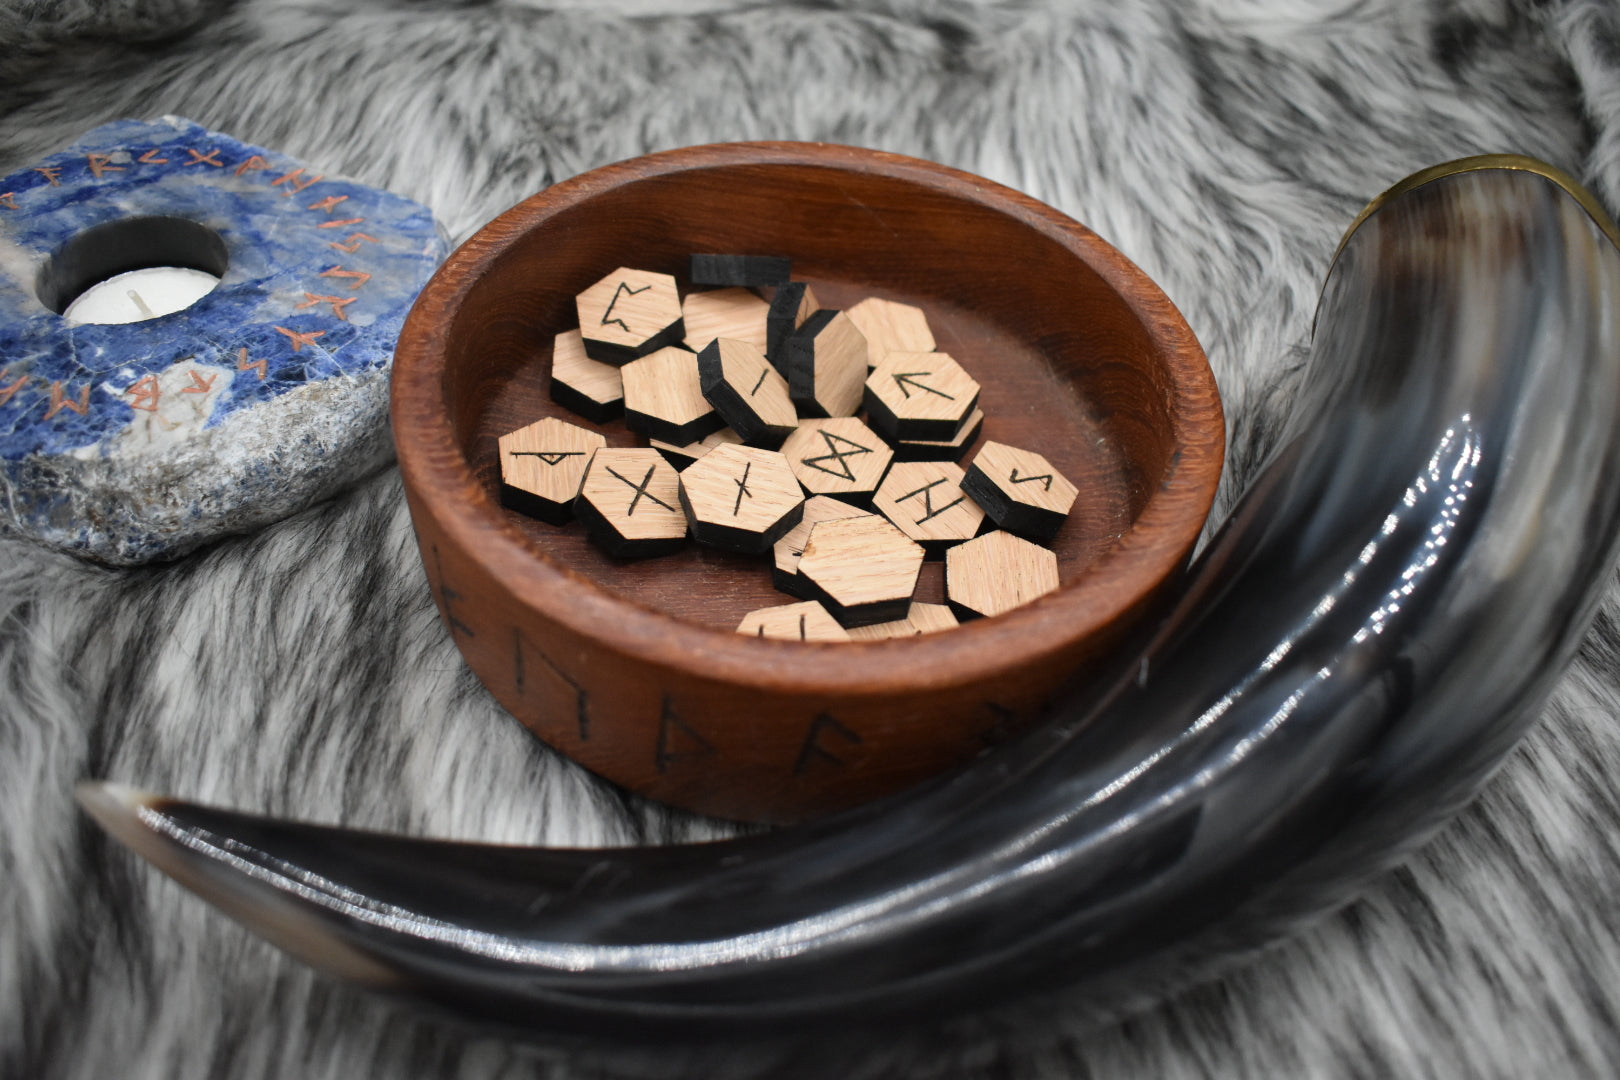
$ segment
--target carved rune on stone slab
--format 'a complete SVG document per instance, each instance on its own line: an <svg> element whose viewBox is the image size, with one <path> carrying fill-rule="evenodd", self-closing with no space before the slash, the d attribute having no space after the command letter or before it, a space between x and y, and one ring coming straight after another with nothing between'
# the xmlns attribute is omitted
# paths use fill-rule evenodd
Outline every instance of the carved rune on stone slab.
<svg viewBox="0 0 1620 1080"><path fill-rule="evenodd" d="M935 350L936 342L923 311L918 307L876 297L868 297L847 309L846 313L867 340L869 353L868 359L869 367L874 367L890 352L928 353Z"/></svg>
<svg viewBox="0 0 1620 1080"><path fill-rule="evenodd" d="M728 444L715 449L680 474L679 499L689 519L695 540L750 555L764 552L801 520L804 495L784 457L776 451Z"/></svg>
<svg viewBox="0 0 1620 1080"><path fill-rule="evenodd" d="M557 334L554 343L550 389L552 400L589 420L598 423L607 423L622 416L624 409L624 396L621 368L590 359L586 353L580 331L576 329Z"/></svg>
<svg viewBox="0 0 1620 1080"><path fill-rule="evenodd" d="M680 300L676 282L672 275L621 267L580 293L575 300L579 323L587 353L592 359L620 365L682 340L684 333Z"/></svg>
<svg viewBox="0 0 1620 1080"><path fill-rule="evenodd" d="M890 352L874 368L865 383L865 403L873 429L892 440L954 440L977 405L981 387L949 354Z"/></svg>
<svg viewBox="0 0 1620 1080"><path fill-rule="evenodd" d="M726 288L713 291L690 293L683 304L686 346L698 353L716 338L727 338L749 342L763 353L767 347L767 319L771 305L745 288L740 288Z"/></svg>
<svg viewBox="0 0 1620 1080"><path fill-rule="evenodd" d="M810 493L842 497L858 504L867 504L881 481L893 456L893 451L862 422L852 417L804 420L782 445L782 451L800 482Z"/></svg>
<svg viewBox="0 0 1620 1080"><path fill-rule="evenodd" d="M785 368L792 399L801 415L812 417L852 417L860 410L867 373L867 347L865 339L844 312L823 309L810 316L787 340Z"/></svg>
<svg viewBox="0 0 1620 1080"><path fill-rule="evenodd" d="M696 355L679 347L668 347L627 364L621 371L625 394L625 421L630 430L679 446L689 444L725 426L725 422L703 395Z"/></svg>
<svg viewBox="0 0 1620 1080"><path fill-rule="evenodd" d="M951 608L960 619L968 619L998 615L1030 602L1060 587L1056 553L1000 529L951 548L946 555L946 591Z"/></svg>
<svg viewBox="0 0 1620 1080"><path fill-rule="evenodd" d="M756 637L806 641L830 641L845 642L851 640L850 634L816 600L757 609L744 616L737 629L738 633Z"/></svg>
<svg viewBox="0 0 1620 1080"><path fill-rule="evenodd" d="M891 621L905 617L924 557L924 550L879 515L819 522L812 529L798 567L814 598L820 600L841 624L848 627Z"/></svg>
<svg viewBox="0 0 1620 1080"><path fill-rule="evenodd" d="M986 441L974 459L961 485L999 528L1045 544L1053 539L1067 517L1078 494L1077 487L1055 469L1044 456L994 441Z"/></svg>
<svg viewBox="0 0 1620 1080"><path fill-rule="evenodd" d="M809 587L798 574L798 566L811 530L818 522L853 517L868 516L869 512L841 500L826 496L814 495L805 500L801 521L774 544L773 584L779 590L797 597L809 598Z"/></svg>
<svg viewBox="0 0 1620 1080"><path fill-rule="evenodd" d="M952 462L911 462L893 464L873 498L873 505L910 538L921 544L931 557L941 557L947 548L978 535L986 514L960 487L965 472Z"/></svg>
<svg viewBox="0 0 1620 1080"><path fill-rule="evenodd" d="M687 517L680 504L679 475L658 451L648 448L605 448L595 452L575 503L576 514L586 524L591 540L615 557L638 558L670 553L682 547L687 531Z"/></svg>
<svg viewBox="0 0 1620 1080"><path fill-rule="evenodd" d="M555 418L549 417L500 437L498 443L502 480L501 501L509 508L552 524L565 524L574 518L573 504L593 454L607 443L604 436Z"/></svg>
<svg viewBox="0 0 1620 1080"><path fill-rule="evenodd" d="M789 397L787 383L767 361L762 351L747 342L718 337L705 347L698 357L700 383L703 394L727 424L748 443L776 447L793 432L798 424L797 413Z"/></svg>

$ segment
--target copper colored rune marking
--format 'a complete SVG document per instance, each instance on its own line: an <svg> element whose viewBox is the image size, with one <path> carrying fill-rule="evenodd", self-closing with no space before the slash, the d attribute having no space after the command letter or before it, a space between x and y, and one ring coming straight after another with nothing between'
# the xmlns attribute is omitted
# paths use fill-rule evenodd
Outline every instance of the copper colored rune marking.
<svg viewBox="0 0 1620 1080"><path fill-rule="evenodd" d="M96 154L87 154L88 165L94 176L98 179L102 178L105 172L114 171L123 171L123 167L109 164L112 159L110 155Z"/></svg>
<svg viewBox="0 0 1620 1080"><path fill-rule="evenodd" d="M534 456L540 459L546 466L555 466L567 457L576 456L583 456L583 452L572 451L568 452L513 451L510 456Z"/></svg>
<svg viewBox="0 0 1620 1080"><path fill-rule="evenodd" d="M1045 474L1037 476L1026 476L1021 479L1018 475L1018 471L1015 466L1010 475L1010 479L1012 483L1017 484L1040 481L1044 481L1044 486L1043 490L1049 491L1053 479L1052 474Z"/></svg>
<svg viewBox="0 0 1620 1080"><path fill-rule="evenodd" d="M678 760L688 758L705 758L713 755L715 750L712 744L682 720L674 711L671 699L667 696L663 699L659 733L655 756L655 766L660 773L667 771L669 765ZM678 738L691 748L677 750L674 745Z"/></svg>
<svg viewBox="0 0 1620 1080"><path fill-rule="evenodd" d="M157 413L161 396L161 389L156 375L148 374L131 386L126 392L134 396L136 400L131 403L130 408Z"/></svg>
<svg viewBox="0 0 1620 1080"><path fill-rule="evenodd" d="M323 222L316 227L322 229L343 227L364 222L366 220L363 216L353 218Z"/></svg>
<svg viewBox="0 0 1620 1080"><path fill-rule="evenodd" d="M216 167L223 168L225 164L217 158L221 151L216 148L204 154L193 148L186 148L192 159L185 163L187 166L205 164Z"/></svg>
<svg viewBox="0 0 1620 1080"><path fill-rule="evenodd" d="M932 488L947 482L944 477L894 500L898 503L919 495L923 496L925 516L916 520L915 524L921 524L963 502L965 497L960 495L954 500L936 510L932 505L930 492Z"/></svg>
<svg viewBox="0 0 1620 1080"><path fill-rule="evenodd" d="M931 375L931 370L922 372L896 373L892 377L907 399L911 396L908 385L912 388L934 394L950 400L955 400L954 396L916 381L919 377Z"/></svg>
<svg viewBox="0 0 1620 1080"><path fill-rule="evenodd" d="M318 276L351 279L350 290L358 290L369 281L372 275L365 272L346 270L339 265L323 272Z"/></svg>
<svg viewBox="0 0 1620 1080"><path fill-rule="evenodd" d="M64 396L62 381L52 382L51 399L51 404L44 419L49 420L64 408L68 409L80 415L86 415L88 411L91 387L88 383L83 387L77 402Z"/></svg>
<svg viewBox="0 0 1620 1080"><path fill-rule="evenodd" d="M334 242L329 245L333 248L350 253L356 252L362 242L379 243L378 238L362 233L357 232L346 238L344 242Z"/></svg>
<svg viewBox="0 0 1620 1080"><path fill-rule="evenodd" d="M24 375L17 379L8 386L0 387L0 407L9 402L12 398L28 381L28 376Z"/></svg>
<svg viewBox="0 0 1620 1080"><path fill-rule="evenodd" d="M60 186L60 182L59 178L61 171L61 167L48 166L46 167L36 167L33 171L40 173L45 176L52 186Z"/></svg>
<svg viewBox="0 0 1620 1080"><path fill-rule="evenodd" d="M620 282L601 320L601 325L607 325L611 323L616 323L627 333L632 332L623 319L613 319L609 318L618 300L621 295L635 295L652 288L650 284L638 289L632 289L624 282Z"/></svg>
<svg viewBox="0 0 1620 1080"><path fill-rule="evenodd" d="M342 202L348 199L349 195L331 195L315 203L311 204L306 208L309 210L323 210L330 214L333 208Z"/></svg>
<svg viewBox="0 0 1620 1080"><path fill-rule="evenodd" d="M268 170L271 166L268 160L255 153L235 170L235 175L240 176L247 172L252 171Z"/></svg>
<svg viewBox="0 0 1620 1080"><path fill-rule="evenodd" d="M10 209L14 210L19 209L15 200L15 194L11 192L4 192L0 194L0 205L3 205Z"/></svg>
<svg viewBox="0 0 1620 1080"><path fill-rule="evenodd" d="M297 332L277 325L275 329L290 338L295 353L300 352L304 344L313 346L316 338L324 335L326 331Z"/></svg>
<svg viewBox="0 0 1620 1080"><path fill-rule="evenodd" d="M816 716L810 727L793 769L793 775L800 776L806 773L813 759L820 759L837 766L845 765L844 760L820 745L819 740L824 731L830 729L850 744L859 744L863 741L860 735L843 725L828 713L821 713Z"/></svg>
<svg viewBox="0 0 1620 1080"><path fill-rule="evenodd" d="M319 175L306 179L300 179L305 169L301 167L272 181L270 186L275 187L285 184L289 187L284 196L290 198L323 179L324 175Z"/></svg>
<svg viewBox="0 0 1620 1080"><path fill-rule="evenodd" d="M667 510L674 511L675 508L668 505L647 490L655 472L656 466L650 466L642 482L638 485L625 477L609 466L607 470L610 474L633 489L635 493L626 512L626 516L632 516L638 503L643 496Z"/></svg>
<svg viewBox="0 0 1620 1080"><path fill-rule="evenodd" d="M800 463L852 482L856 479L846 459L860 454L871 453L872 449L821 428L818 432L830 452L824 455L802 458ZM838 469L834 469L818 463L831 460L836 462ZM840 450L837 443L854 448L847 450Z"/></svg>
<svg viewBox="0 0 1620 1080"><path fill-rule="evenodd" d="M736 517L740 510L741 501L745 496L751 498L753 494L746 488L746 483L751 467L751 462L746 462L743 477L734 481L738 487L738 491L733 513Z"/></svg>
<svg viewBox="0 0 1620 1080"><path fill-rule="evenodd" d="M145 153L136 160L140 163L153 164L159 164L168 163L169 159L155 156L160 152L159 148L153 148Z"/></svg>
<svg viewBox="0 0 1620 1080"><path fill-rule="evenodd" d="M260 381L264 381L267 374L267 358L262 358L256 362L249 362L249 350L245 347L240 348L236 367L238 371L256 370Z"/></svg>
<svg viewBox="0 0 1620 1080"><path fill-rule="evenodd" d="M334 315L341 321L348 321L344 309L347 305L356 302L357 298L353 297L346 298L335 296L321 295L305 292L306 302L297 305L298 310L326 303L332 306Z"/></svg>
<svg viewBox="0 0 1620 1080"><path fill-rule="evenodd" d="M204 394L210 391L218 375L210 375L205 382L196 369L191 369L189 374L193 382L192 386L182 388L181 393Z"/></svg>

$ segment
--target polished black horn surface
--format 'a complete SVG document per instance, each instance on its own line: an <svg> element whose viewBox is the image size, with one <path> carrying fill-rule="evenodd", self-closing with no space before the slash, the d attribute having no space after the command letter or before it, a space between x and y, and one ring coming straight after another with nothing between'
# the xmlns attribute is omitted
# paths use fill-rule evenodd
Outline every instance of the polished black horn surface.
<svg viewBox="0 0 1620 1080"><path fill-rule="evenodd" d="M1351 229L1324 284L1304 387L1276 450L1188 574L1184 595L1141 651L1120 656L1114 681L1077 688L1038 729L940 782L832 819L741 840L667 848L552 850L456 844L308 826L210 809L103 784L80 789L85 807L117 838L258 933L324 970L541 1036L636 1044L780 1035L926 1019L1060 985L1101 1012L1195 972L1203 961L1272 939L1294 920L1335 904L1470 798L1532 720L1588 627L1615 560L1620 505L1620 263L1611 222L1569 178L1529 159L1496 157L1443 165L1391 189Z"/></svg>

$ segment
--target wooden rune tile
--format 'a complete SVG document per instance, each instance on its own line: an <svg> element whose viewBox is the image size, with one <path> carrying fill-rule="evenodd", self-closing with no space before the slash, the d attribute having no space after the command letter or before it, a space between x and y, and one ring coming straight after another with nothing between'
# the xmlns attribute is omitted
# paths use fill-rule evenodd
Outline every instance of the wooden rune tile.
<svg viewBox="0 0 1620 1080"><path fill-rule="evenodd" d="M786 343L786 374L793 402L803 417L848 417L860 412L867 373L867 348L865 339L844 312L824 309L813 314L793 333ZM924 431L918 437L933 437L933 433ZM947 435L955 435L954 428Z"/></svg>
<svg viewBox="0 0 1620 1080"><path fill-rule="evenodd" d="M550 391L552 400L581 416L596 423L607 423L623 416L624 398L620 367L590 359L585 351L581 333L577 329L556 334L553 352Z"/></svg>
<svg viewBox="0 0 1620 1080"><path fill-rule="evenodd" d="M999 528L1045 544L1054 538L1069 514L1078 493L1077 487L1055 469L1042 455L993 441L986 441L971 464L961 485Z"/></svg>
<svg viewBox="0 0 1620 1080"><path fill-rule="evenodd" d="M686 346L695 352L699 352L716 338L729 338L748 342L763 352L767 346L767 319L771 305L746 289L727 288L689 294L683 303L683 314Z"/></svg>
<svg viewBox="0 0 1620 1080"><path fill-rule="evenodd" d="M768 550L801 519L804 495L785 458L776 451L737 445L721 445L679 474L679 500L688 518L694 539L717 547L746 554L759 554Z"/></svg>
<svg viewBox="0 0 1620 1080"><path fill-rule="evenodd" d="M684 336L680 300L676 281L671 275L621 267L579 294L576 299L576 307L585 348L591 359L620 365L681 341Z"/></svg>
<svg viewBox="0 0 1620 1080"><path fill-rule="evenodd" d="M876 365L865 382L865 404L872 428L890 440L954 440L977 405L981 387L948 353L890 352Z"/></svg>
<svg viewBox="0 0 1620 1080"><path fill-rule="evenodd" d="M1000 529L951 548L946 557L946 593L952 610L961 620L998 615L1032 601L1060 587L1056 553Z"/></svg>
<svg viewBox="0 0 1620 1080"><path fill-rule="evenodd" d="M723 444L741 444L743 440L731 428L722 428L698 441L681 446L655 439L649 439L650 446L658 451L679 471L687 468L713 449Z"/></svg>
<svg viewBox="0 0 1620 1080"><path fill-rule="evenodd" d="M767 339L766 354L771 363L786 377L787 373L787 344L791 337L820 307L812 290L806 282L791 282L778 288L771 302L767 318Z"/></svg>
<svg viewBox="0 0 1620 1080"><path fill-rule="evenodd" d="M952 462L910 462L893 464L873 498L874 507L910 538L922 545L930 557L941 558L947 548L976 536L985 522L985 513L960 487L965 471Z"/></svg>
<svg viewBox="0 0 1620 1080"><path fill-rule="evenodd" d="M880 515L823 521L813 526L799 563L799 572L811 592L845 628L891 621L905 617L924 557L923 550Z"/></svg>
<svg viewBox="0 0 1620 1080"><path fill-rule="evenodd" d="M718 337L698 354L700 385L705 397L729 426L749 444L777 447L797 428L798 418L784 379L767 361L762 351L751 343Z"/></svg>
<svg viewBox="0 0 1620 1080"><path fill-rule="evenodd" d="M622 558L641 558L671 553L684 545L688 524L679 498L679 473L655 450L648 448L604 448L595 452L574 505L577 515L587 528L591 539L611 555Z"/></svg>
<svg viewBox="0 0 1620 1080"><path fill-rule="evenodd" d="M703 395L696 355L682 348L668 347L625 365L621 371L625 394L625 423L631 430L678 446L690 444L727 425Z"/></svg>
<svg viewBox="0 0 1620 1080"><path fill-rule="evenodd" d="M502 477L501 501L504 506L552 524L565 524L574 518L573 504L593 453L607 444L604 436L555 418L549 417L499 437L498 446Z"/></svg>
<svg viewBox="0 0 1620 1080"><path fill-rule="evenodd" d="M889 638L914 636L954 628L960 623L947 604L912 602L904 619L854 628L847 631L850 640L855 641L883 640Z"/></svg>
<svg viewBox="0 0 1620 1080"><path fill-rule="evenodd" d="M876 297L869 297L846 309L846 313L868 341L868 367L873 367L889 352L927 353L936 350L936 343L924 312L918 307Z"/></svg>
<svg viewBox="0 0 1620 1080"><path fill-rule="evenodd" d="M798 573L798 565L810 532L814 525L822 521L853 517L869 516L869 512L838 499L814 494L806 500L800 522L780 538L774 546L773 584L781 591L802 598L809 597L809 587Z"/></svg>
<svg viewBox="0 0 1620 1080"><path fill-rule="evenodd" d="M881 482L893 456L892 449L859 420L852 417L804 420L782 445L781 449L802 486L811 494L832 495L866 507Z"/></svg>
<svg viewBox="0 0 1620 1080"><path fill-rule="evenodd" d="M850 635L816 600L757 609L745 615L737 629L738 633L756 637L806 641L827 641L846 642L852 639Z"/></svg>
<svg viewBox="0 0 1620 1080"><path fill-rule="evenodd" d="M959 462L983 430L984 412L976 408L954 439L943 441L919 440L915 441L897 440L892 443L895 461L946 461Z"/></svg>
<svg viewBox="0 0 1620 1080"><path fill-rule="evenodd" d="M696 285L742 286L751 287L776 286L788 284L791 276L791 262L789 258L776 256L693 253L689 261L689 279Z"/></svg>

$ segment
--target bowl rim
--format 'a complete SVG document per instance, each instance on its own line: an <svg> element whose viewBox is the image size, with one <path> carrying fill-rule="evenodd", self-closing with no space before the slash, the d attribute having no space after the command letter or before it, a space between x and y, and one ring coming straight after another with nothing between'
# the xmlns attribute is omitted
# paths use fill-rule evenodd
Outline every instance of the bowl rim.
<svg viewBox="0 0 1620 1080"><path fill-rule="evenodd" d="M708 144L668 150L601 166L529 196L485 225L448 257L419 295L401 330L394 361L391 416L400 468L416 514L427 514L440 533L505 587L514 603L611 653L719 683L791 695L904 695L968 685L1004 673L1012 656L1028 663L1075 645L1128 615L1181 569L1201 533L1219 482L1225 451L1224 412L1205 353L1179 311L1152 279L1093 231L1051 207L994 181L938 163L877 150L827 143L766 141ZM776 165L847 170L909 182L1001 212L1056 242L1097 272L1147 330L1169 375L1167 404L1174 450L1166 473L1127 532L1077 577L1054 592L997 618L974 620L949 633L845 644L759 639L689 621L611 591L550 558L504 517L508 512L486 493L459 447L443 397L448 333L455 313L482 277L524 234L549 218L622 184L687 171L754 165Z"/></svg>

